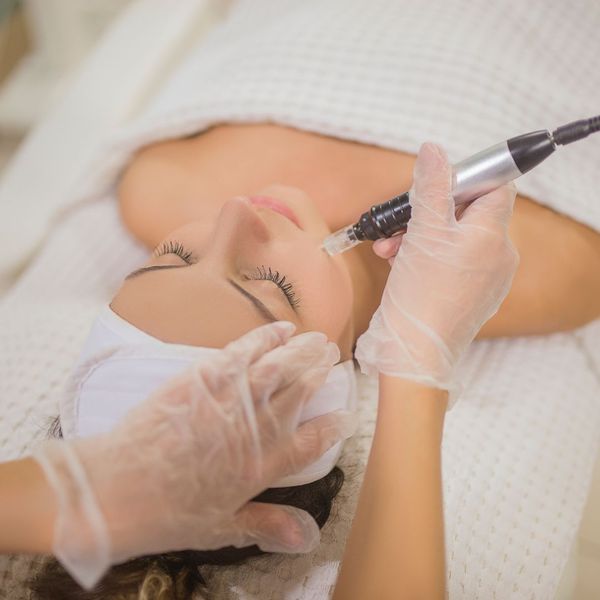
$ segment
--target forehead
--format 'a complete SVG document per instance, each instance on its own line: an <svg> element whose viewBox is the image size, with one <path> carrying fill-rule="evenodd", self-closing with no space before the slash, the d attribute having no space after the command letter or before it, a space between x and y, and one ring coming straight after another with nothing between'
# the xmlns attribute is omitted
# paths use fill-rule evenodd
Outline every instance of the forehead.
<svg viewBox="0 0 600 600"><path fill-rule="evenodd" d="M265 323L249 300L243 297L224 277L208 273L198 276L190 266L178 269L167 269L145 273L126 281L111 303L113 310L123 318L147 333L166 342L219 348L247 332Z"/></svg>

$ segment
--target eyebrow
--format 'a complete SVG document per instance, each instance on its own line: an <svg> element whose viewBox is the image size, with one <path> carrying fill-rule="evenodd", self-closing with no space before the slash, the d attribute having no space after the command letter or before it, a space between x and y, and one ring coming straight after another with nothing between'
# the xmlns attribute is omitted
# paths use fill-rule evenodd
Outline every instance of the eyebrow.
<svg viewBox="0 0 600 600"><path fill-rule="evenodd" d="M138 276L146 272L158 270L178 268L182 268L190 266L189 264L182 264L180 265L153 265L145 267L140 268L128 274L125 278L125 280L128 280Z"/></svg>
<svg viewBox="0 0 600 600"><path fill-rule="evenodd" d="M249 299L263 318L269 322L273 322L281 320L274 315L260 300L235 282L230 279L226 279L230 284L245 297Z"/></svg>
<svg viewBox="0 0 600 600"><path fill-rule="evenodd" d="M227 278L228 283L252 303L263 320L270 322L275 322L281 320L272 313L263 302L232 280ZM179 265L153 265L136 269L124 278L128 280L150 271L178 268L184 268L192 265L187 264L183 264Z"/></svg>

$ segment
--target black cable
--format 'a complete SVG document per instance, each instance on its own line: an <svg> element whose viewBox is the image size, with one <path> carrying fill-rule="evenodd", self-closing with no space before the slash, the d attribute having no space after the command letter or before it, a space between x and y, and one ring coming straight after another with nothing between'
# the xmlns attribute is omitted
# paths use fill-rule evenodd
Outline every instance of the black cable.
<svg viewBox="0 0 600 600"><path fill-rule="evenodd" d="M565 145L584 138L595 132L600 131L600 115L587 119L579 120L557 128L552 134L552 137L555 144L560 145Z"/></svg>

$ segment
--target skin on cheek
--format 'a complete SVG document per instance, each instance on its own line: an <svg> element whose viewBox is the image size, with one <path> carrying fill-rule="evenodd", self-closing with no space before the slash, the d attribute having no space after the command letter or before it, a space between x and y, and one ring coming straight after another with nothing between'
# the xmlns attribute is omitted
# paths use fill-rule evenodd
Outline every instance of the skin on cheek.
<svg viewBox="0 0 600 600"><path fill-rule="evenodd" d="M317 265L312 265L312 273L309 279L305 279L305 312L307 316L306 323L307 329L313 329L325 332L331 340L337 343L344 358L350 358L354 329L352 319L352 309L353 305L352 288L349 276L343 265L327 260Z"/></svg>

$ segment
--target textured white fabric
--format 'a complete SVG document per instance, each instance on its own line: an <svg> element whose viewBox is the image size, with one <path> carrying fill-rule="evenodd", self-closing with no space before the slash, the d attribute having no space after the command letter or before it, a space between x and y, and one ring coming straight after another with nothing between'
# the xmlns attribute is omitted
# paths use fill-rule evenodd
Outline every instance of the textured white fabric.
<svg viewBox="0 0 600 600"><path fill-rule="evenodd" d="M62 208L80 199L78 184L84 166L94 154L109 132L115 131L137 113L150 94L157 89L189 44L194 43L217 18L224 3L220 0L132 0L73 76L59 102L53 102L42 120L19 147L0 181L0 238L4 244L0 259L0 288L6 287L24 267L27 261L40 246Z"/></svg>
<svg viewBox="0 0 600 600"><path fill-rule="evenodd" d="M145 114L96 157L86 191L104 193L132 150L154 140L193 133L217 122L253 122L268 121L414 153L423 141L435 141L445 147L453 163L504 139L536 129L554 128L570 121L599 114L600 71L596 62L600 52L600 4L593 0L578 0L568 3L557 0L508 1L493 4L484 0L430 0L424 3L393 0L239 0L225 23L195 47L148 107ZM599 178L600 134L559 150L543 164L518 180L518 191L596 228L600 228Z"/></svg>
<svg viewBox="0 0 600 600"><path fill-rule="evenodd" d="M511 135L597 113L600 7L594 2L490 2L454 0L415 3L354 0L246 0L237 4L224 26L213 32L158 96L145 117L99 155L89 174L89 196L99 200L65 214L37 259L0 304L0 459L18 457L45 435L48 417L55 415L64 382L99 307L109 299L125 273L141 263L145 254L122 230L114 203L102 197L132 149L154 139L191 133L218 121L273 121L336 136L414 152L426 138L444 144L453 161ZM547 599L553 596L578 525L597 448L600 429L600 321L573 333L475 343L463 366L467 391L447 418L443 451L450 598ZM323 534L323 543L312 555L295 557L260 557L243 566L204 568L212 591L217 598L326 599L335 580L370 445L376 402L375 381L359 378L361 425L360 433L347 443L340 463L348 479ZM520 191L600 230L597 164L600 140L592 138L564 150L518 182ZM0 563L0 598L25 599L21 583L28 570L29 560L1 558Z"/></svg>

